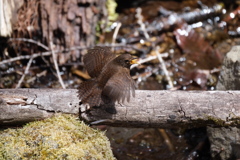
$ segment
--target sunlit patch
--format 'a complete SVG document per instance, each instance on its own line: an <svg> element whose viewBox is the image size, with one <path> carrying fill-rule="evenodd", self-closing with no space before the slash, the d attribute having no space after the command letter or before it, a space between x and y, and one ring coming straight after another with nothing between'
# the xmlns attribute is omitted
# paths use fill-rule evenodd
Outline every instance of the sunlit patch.
<svg viewBox="0 0 240 160"><path fill-rule="evenodd" d="M229 15L232 19L235 18L235 14L234 13L230 13L230 15Z"/></svg>
<svg viewBox="0 0 240 160"><path fill-rule="evenodd" d="M140 41L141 44L144 44L145 41L142 39Z"/></svg>
<svg viewBox="0 0 240 160"><path fill-rule="evenodd" d="M240 32L240 27L239 27L236 29L239 34Z"/></svg>
<svg viewBox="0 0 240 160"><path fill-rule="evenodd" d="M222 13L225 14L226 14L226 9L222 9Z"/></svg>
<svg viewBox="0 0 240 160"><path fill-rule="evenodd" d="M111 29L114 29L118 24L119 23L115 22L113 24L112 22Z"/></svg>
<svg viewBox="0 0 240 160"><path fill-rule="evenodd" d="M188 32L184 29L177 29L177 32L182 36L188 36Z"/></svg>
<svg viewBox="0 0 240 160"><path fill-rule="evenodd" d="M196 82L198 82L196 83L200 85L202 81L201 82L201 78L197 78Z"/></svg>
<svg viewBox="0 0 240 160"><path fill-rule="evenodd" d="M191 25L192 28L196 28L204 26L203 25L203 23L201 22L197 22L199 23L195 23Z"/></svg>

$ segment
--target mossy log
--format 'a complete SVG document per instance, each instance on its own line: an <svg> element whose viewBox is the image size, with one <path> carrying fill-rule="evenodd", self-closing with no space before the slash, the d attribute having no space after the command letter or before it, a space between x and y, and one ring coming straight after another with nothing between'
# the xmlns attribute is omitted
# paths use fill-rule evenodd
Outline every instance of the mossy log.
<svg viewBox="0 0 240 160"><path fill-rule="evenodd" d="M130 102L119 103L115 103L114 108L104 105L106 106L95 107L83 112L84 105L80 105L76 89L4 89L0 89L0 125L20 124L49 117L58 112L74 114L79 114L80 118L85 121L92 124L107 124L113 126L136 127L153 127L170 128L181 127L188 128L211 125L212 126L239 126L240 122L240 91L159 91L137 90L135 98L131 98Z"/></svg>

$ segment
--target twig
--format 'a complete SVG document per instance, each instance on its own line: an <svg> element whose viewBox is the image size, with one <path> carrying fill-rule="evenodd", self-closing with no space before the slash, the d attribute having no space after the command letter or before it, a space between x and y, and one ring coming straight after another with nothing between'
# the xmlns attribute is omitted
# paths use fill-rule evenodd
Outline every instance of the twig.
<svg viewBox="0 0 240 160"><path fill-rule="evenodd" d="M35 74L37 75L27 80L27 83L30 83L36 80L36 76L38 78L42 76L46 76L47 72L47 70L45 70L41 72L37 74Z"/></svg>
<svg viewBox="0 0 240 160"><path fill-rule="evenodd" d="M29 69L31 65L34 58L32 56L28 62L27 66L22 76L18 82L17 86L16 87L16 88L20 88L22 83L24 79L26 74L28 74Z"/></svg>
<svg viewBox="0 0 240 160"><path fill-rule="evenodd" d="M136 18L138 19L137 22L140 26L140 27L143 32L146 39L149 39L150 37L146 30L146 27L144 23L143 22L143 16L141 15L142 11L142 10L139 6L136 10Z"/></svg>
<svg viewBox="0 0 240 160"><path fill-rule="evenodd" d="M163 59L162 58L162 57L158 50L159 50L159 48L157 45L156 49L156 53L160 63L162 67L162 69L167 79L169 86L170 89L173 88L173 83L169 75L169 73L167 69L166 70L166 66Z"/></svg>
<svg viewBox="0 0 240 160"><path fill-rule="evenodd" d="M52 51L48 51L46 52L41 52L35 53L31 55L27 55L21 56L16 57L1 61L0 64L1 65L6 63L10 63L16 61L26 59L30 59L31 57L36 58L42 56L50 56L52 53ZM77 46L75 47L68 48L66 49L58 50L54 50L55 53L65 52L69 52L75 50L81 50L91 48L89 47L85 47ZM125 47L132 48L136 50L138 50L137 48L131 45L120 44L108 45L104 44L100 44L97 46L101 46L116 47Z"/></svg>
<svg viewBox="0 0 240 160"><path fill-rule="evenodd" d="M138 60L138 64L133 64L130 69L132 69L142 64L153 60L159 58L156 56L150 56L144 59L140 59ZM133 76L132 78L135 79L137 79L137 83L142 81L142 77L147 78L151 76L154 72L155 71L150 71L152 72L146 72L142 74ZM164 53L163 52L162 57L168 57L168 53Z"/></svg>
<svg viewBox="0 0 240 160"><path fill-rule="evenodd" d="M12 62L25 59L29 59L33 57L34 58L41 56L42 53L44 55L42 56L47 56L51 54L51 52L45 52L41 53L36 53L31 55L27 55L21 56L16 57L1 61L0 64L1 66L3 64Z"/></svg>
<svg viewBox="0 0 240 160"><path fill-rule="evenodd" d="M49 50L49 48L45 45L32 39L22 38L10 38L9 41L20 41L29 42L37 45L45 49L45 50Z"/></svg>
<svg viewBox="0 0 240 160"><path fill-rule="evenodd" d="M167 134L165 129L157 129L159 133L160 133L164 140L164 141L168 147L170 151L170 152L174 153L175 151L175 149L172 143L171 142L171 141L168 135Z"/></svg>
<svg viewBox="0 0 240 160"><path fill-rule="evenodd" d="M148 57L144 59L140 59L138 60L138 64L134 64L131 66L131 70L132 69L142 64L153 60L159 58L156 56L148 56ZM168 57L168 53L164 53L160 55L163 57Z"/></svg>
<svg viewBox="0 0 240 160"><path fill-rule="evenodd" d="M50 56L52 53L52 51L46 51L48 52L43 52L35 53L31 55L27 55L21 56L16 57L1 61L0 64L1 65L3 64L12 62L25 59L30 59L32 57L34 58L42 56ZM57 52L69 52L73 50L80 50L88 48L89 47L83 47L77 46L79 47L72 47L68 49L62 50L57 50L53 51L56 53Z"/></svg>
<svg viewBox="0 0 240 160"><path fill-rule="evenodd" d="M51 38L50 40L50 46L52 53L53 60L55 67L57 73L58 79L63 89L67 89L66 88L63 81L61 76L60 73L57 61L56 58L57 60L55 52L53 49L53 44Z"/></svg>
<svg viewBox="0 0 240 160"><path fill-rule="evenodd" d="M118 23L117 24L117 25L114 31L113 37L112 40L112 45L114 45L116 41L117 35L122 24L120 22Z"/></svg>

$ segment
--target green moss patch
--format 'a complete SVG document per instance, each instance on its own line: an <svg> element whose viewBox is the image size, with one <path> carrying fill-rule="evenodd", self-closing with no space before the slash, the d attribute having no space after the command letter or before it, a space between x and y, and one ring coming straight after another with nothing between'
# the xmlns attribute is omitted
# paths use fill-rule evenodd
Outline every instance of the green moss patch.
<svg viewBox="0 0 240 160"><path fill-rule="evenodd" d="M107 160L115 159L113 156L108 139L103 132L93 129L76 119L76 117L69 115L61 115L63 114L41 121L32 122L20 129L9 129L0 132L0 159L9 159L13 160L18 159L40 159L49 160L56 159L75 160L79 159L82 160L86 159Z"/></svg>

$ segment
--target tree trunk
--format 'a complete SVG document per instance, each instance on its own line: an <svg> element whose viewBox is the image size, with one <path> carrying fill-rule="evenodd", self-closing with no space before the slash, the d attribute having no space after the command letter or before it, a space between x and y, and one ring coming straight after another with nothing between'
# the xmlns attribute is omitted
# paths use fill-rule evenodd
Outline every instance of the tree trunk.
<svg viewBox="0 0 240 160"><path fill-rule="evenodd" d="M114 108L115 108L116 114L111 113L114 109L109 106L95 107L85 112L80 112L80 118L88 123L97 124L97 123L106 124L113 126L136 127L152 127L171 128L182 127L189 128L209 125L222 126L228 125L231 126L236 126L239 124L240 110L240 91L157 91L137 90L135 98L131 98L130 103L116 103ZM79 114L79 110L83 111L84 105L79 106L79 100L77 96L77 90L73 89L16 89L2 89L0 92L0 125L18 124L45 118L49 117L56 112L75 114Z"/></svg>
<svg viewBox="0 0 240 160"><path fill-rule="evenodd" d="M98 22L104 19L107 23L107 10L105 4L106 0L49 0L26 0L18 11L17 16L18 21L13 24L13 38L27 38L32 39L43 44L47 46L51 49L58 50L63 50L70 47L79 46L83 47L88 46L93 46L96 41L96 29ZM70 52L66 52L58 57L59 64L63 64L68 61L72 60L76 61L81 55L79 50L75 50ZM24 46L19 44L20 52L29 51L28 54L34 52L38 52L43 49L40 47L33 47L29 50L29 45ZM50 48L50 43L54 44L54 48Z"/></svg>

